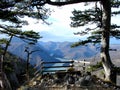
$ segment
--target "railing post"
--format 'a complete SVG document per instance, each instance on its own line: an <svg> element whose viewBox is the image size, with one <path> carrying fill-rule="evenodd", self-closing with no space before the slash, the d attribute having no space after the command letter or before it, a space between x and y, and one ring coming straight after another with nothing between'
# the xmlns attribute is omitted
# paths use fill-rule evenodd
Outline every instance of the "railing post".
<svg viewBox="0 0 120 90"><path fill-rule="evenodd" d="M85 60L84 58L83 69L83 73L85 73L85 67L86 69L85 64Z"/></svg>
<svg viewBox="0 0 120 90"><path fill-rule="evenodd" d="M43 74L43 62L44 64L43 60L41 60L40 65L40 73Z"/></svg>
<svg viewBox="0 0 120 90"><path fill-rule="evenodd" d="M74 60L72 60L74 59L70 60L70 66L68 66L73 68L74 66Z"/></svg>
<svg viewBox="0 0 120 90"><path fill-rule="evenodd" d="M74 60L72 58L71 64L72 62L72 67L74 67Z"/></svg>

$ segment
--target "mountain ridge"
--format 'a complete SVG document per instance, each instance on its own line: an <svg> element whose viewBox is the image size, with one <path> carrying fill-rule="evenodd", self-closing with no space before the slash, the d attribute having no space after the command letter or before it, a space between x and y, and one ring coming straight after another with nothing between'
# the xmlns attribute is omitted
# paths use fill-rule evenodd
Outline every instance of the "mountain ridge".
<svg viewBox="0 0 120 90"><path fill-rule="evenodd" d="M35 51L37 52L32 53L30 56L30 63L34 65L35 64L40 64L42 60L43 61L49 61L47 60L52 61L59 61L59 60L55 58L50 56L42 47L43 46L41 46L37 43L34 45L30 45L30 46L26 43L17 38L13 38L11 43L10 44L9 48L8 46L8 51L13 54L25 60L27 59L27 53L25 51L26 47L29 47L29 52L37 50Z"/></svg>
<svg viewBox="0 0 120 90"><path fill-rule="evenodd" d="M94 56L94 55L98 53L98 50L96 53L96 47L91 44L89 44L86 46L80 46L73 48L71 48L71 45L74 43L72 42L39 42L39 44L45 48L47 52L48 51L51 55L52 54L55 56L65 58L71 59L75 59L90 58Z"/></svg>
<svg viewBox="0 0 120 90"><path fill-rule="evenodd" d="M51 41L47 42L40 41L34 45L29 48L31 48L30 51L33 50L38 50L32 54L31 53L31 58L30 62L33 64L37 64L41 62L41 60L46 61L54 61L69 60L73 59L74 60L84 60L82 59L90 60L92 58L100 59L100 49L101 48L97 49L99 45L97 46L95 46L91 44L89 44L85 46L80 46L73 48L69 47L74 43L72 42L55 42ZM8 49L8 51L20 57L21 57L26 60L27 54L25 51L25 47L29 46L28 45L28 44L17 38L13 38L13 39ZM111 45L111 48L116 49L117 49L119 50L115 52L117 53L115 53L111 51L110 52L111 58L114 59L119 59L119 55L118 55L120 52L120 45Z"/></svg>

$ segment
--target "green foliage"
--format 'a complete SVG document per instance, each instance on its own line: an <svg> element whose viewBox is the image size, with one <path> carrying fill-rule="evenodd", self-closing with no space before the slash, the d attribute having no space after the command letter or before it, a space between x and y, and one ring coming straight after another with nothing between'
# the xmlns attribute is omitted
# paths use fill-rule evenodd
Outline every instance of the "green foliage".
<svg viewBox="0 0 120 90"><path fill-rule="evenodd" d="M71 27L85 26L84 25L96 23L96 24L99 28L101 26L101 10L98 8L91 8L93 9L84 10L86 11L75 10L72 12L73 16L74 17L70 17L73 22L72 21L70 25L72 26ZM98 22L99 20L100 22Z"/></svg>
<svg viewBox="0 0 120 90"><path fill-rule="evenodd" d="M120 71L120 67L114 67L113 69L117 72L119 73Z"/></svg>
<svg viewBox="0 0 120 90"><path fill-rule="evenodd" d="M37 42L37 39L42 38L39 34L39 33L32 31L34 30L26 31L22 31L21 29L17 29L17 28L13 26L9 26L3 25L5 26L1 25L0 26L2 29L3 30L0 30L1 33L4 34L8 34L6 35L17 37L23 39L30 40L31 42L34 41L32 42Z"/></svg>
<svg viewBox="0 0 120 90"><path fill-rule="evenodd" d="M5 73L12 73L14 70L14 68L11 62L12 61L4 61L3 65L4 67L3 66Z"/></svg>
<svg viewBox="0 0 120 90"><path fill-rule="evenodd" d="M13 72L14 72L14 67L13 63L17 61L15 61L16 59L16 57L8 53L7 53L4 61L3 62L3 68L5 72L5 73L9 74ZM1 47L1 51L0 54L3 53L3 49Z"/></svg>
<svg viewBox="0 0 120 90"><path fill-rule="evenodd" d="M0 44L4 44L8 43L8 40L6 38L2 38L1 40L0 38Z"/></svg>
<svg viewBox="0 0 120 90"><path fill-rule="evenodd" d="M67 71L69 72L71 72L75 71L75 68L71 67L70 68L69 67Z"/></svg>
<svg viewBox="0 0 120 90"><path fill-rule="evenodd" d="M40 2L43 0L39 0L39 3L38 0L37 1L37 2L34 0L30 1L32 0L1 0L0 3L0 19L4 21L7 21L18 24L22 23L25 24L25 23L26 22L19 18L22 18L26 16L33 18L35 18L44 20L48 18L50 10L46 8L41 4L42 5L38 5L43 2ZM36 2L36 6L35 4Z"/></svg>
<svg viewBox="0 0 120 90"><path fill-rule="evenodd" d="M86 70L91 72L92 71L96 71L98 69L103 67L102 64L102 62L99 62L95 65L91 65L87 68L88 69Z"/></svg>
<svg viewBox="0 0 120 90"><path fill-rule="evenodd" d="M26 17L25 16L33 18L40 19L44 21L46 20L44 19L47 19L50 14L48 13L50 13L50 9L48 9L43 6L45 4L41 5L38 5L43 2L39 2L39 3L33 0L32 1L30 0L31 1L27 0L1 0L0 3L0 20L4 22L8 21L7 22L6 24L0 24L0 31L2 34L6 34L10 36L14 36L22 38L23 37L25 39L31 40L35 42L38 41L36 40L42 37L38 34L40 33L37 33L31 30L32 31L24 31L24 33L21 29L17 29L22 27L22 25L24 25L28 24L28 22L23 20L22 18ZM37 5L34 4L36 3ZM8 23L9 21L9 25Z"/></svg>
<svg viewBox="0 0 120 90"><path fill-rule="evenodd" d="M23 39L29 40L34 42L32 43L37 42L37 39L43 38L38 34L40 33L35 32L32 30L28 31L25 31L20 34L20 38Z"/></svg>
<svg viewBox="0 0 120 90"><path fill-rule="evenodd" d="M39 33L32 31L34 30L26 31L22 31L21 29L23 25L28 25L28 22L22 19L25 17L28 17L36 19L39 19L45 22L45 21L48 17L49 16L51 11L45 7L43 5L45 4L38 5L43 2L37 2L33 0L32 1L26 0L1 0L0 3L0 21L3 22L7 22L3 24L0 24L0 33L2 34L6 34L11 37L9 38L11 39L6 39L6 41L2 39L1 42L1 43L5 43L6 44L5 51L6 52L9 45L14 35L14 37L17 37L23 39L23 40L29 42L27 43L31 43L35 44L39 38L41 38L41 36L39 34ZM36 3L37 5L34 4ZM41 1L43 0L39 0Z"/></svg>
<svg viewBox="0 0 120 90"><path fill-rule="evenodd" d="M38 71L34 68L33 67L31 64L29 67L29 72L30 78L33 78L35 76L35 72Z"/></svg>
<svg viewBox="0 0 120 90"><path fill-rule="evenodd" d="M3 63L3 68L4 68L4 71L8 76L12 73L14 72L16 74L17 73L17 76L18 74L25 73L26 70L26 61L25 61L17 57L17 56L15 56L7 52L6 54L6 57L4 58L5 59ZM36 70L37 69L33 68L33 66L32 65L29 66L30 78L33 78L34 77L34 74ZM3 49L1 48L1 52L3 52ZM22 80L20 82L22 81L22 82L24 81L25 82L25 80ZM19 71L16 71L16 70L19 70ZM17 77L20 78L20 77ZM1 54L1 53L0 54ZM19 72L19 73L18 72ZM19 76L20 76L20 75Z"/></svg>
<svg viewBox="0 0 120 90"><path fill-rule="evenodd" d="M28 31L23 31L20 29L18 29L13 26L1 26L0 24L0 27L3 29L1 30L0 31L2 34L6 34L9 35L9 39L4 39L4 38L0 40L1 45L2 44L6 44L5 49L3 55L5 55L9 45L10 45L11 39L12 41L13 36L16 37L20 38L27 42L28 43L35 44L39 38L43 38L39 35L39 33L32 31L34 30Z"/></svg>
<svg viewBox="0 0 120 90"><path fill-rule="evenodd" d="M77 42L71 45L71 47L76 47L80 45L85 45L87 43L91 42L91 40L86 40L78 42Z"/></svg>
<svg viewBox="0 0 120 90"><path fill-rule="evenodd" d="M82 30L76 34L78 35L78 34L83 35L90 34L91 32L91 36L87 36L89 37L87 39L82 41L82 40L77 42L72 45L73 46L75 46L84 45L88 43L92 43L97 44L95 43L100 43L101 39L101 36L103 31L101 29L102 25L103 27L102 20L102 16L103 10L101 4L102 3L96 2L91 4L94 4L94 7L90 7L89 9L85 9L84 11L78 10L73 10L72 14L74 15L70 17L72 21L70 25L72 27L77 27L88 26L83 30ZM114 38L120 39L120 29L119 31L120 26L116 24L115 23L117 22L112 22L111 26L110 35L112 37L116 37ZM120 14L120 10L118 9L116 9L120 7L120 1L118 0L111 0L111 9L115 9L114 10L114 11L112 10L111 14L111 18L112 17ZM89 5L88 3L87 6Z"/></svg>
<svg viewBox="0 0 120 90"><path fill-rule="evenodd" d="M14 71L14 65L17 64L13 61L15 60L10 60L10 58L7 58L7 55L9 54L6 53L9 45L10 45L12 38L15 37L21 38L22 40L26 41L30 44L35 44L39 38L41 38L41 36L39 34L39 33L32 31L34 30L26 31L22 31L22 29L21 29L23 25L28 25L28 22L23 20L23 18L28 17L36 19L40 19L45 22L46 18L47 19L49 15L49 9L47 9L42 6L38 4L39 5L32 5L33 2L36 2L32 0L0 0L0 21L5 23L1 24L0 25L0 33L2 34L6 34L10 37L7 39L2 39L1 38L0 43L5 44L6 44L6 45L3 52L1 52L3 56L4 62L4 70L6 73L10 73ZM24 68L25 70L25 67Z"/></svg>

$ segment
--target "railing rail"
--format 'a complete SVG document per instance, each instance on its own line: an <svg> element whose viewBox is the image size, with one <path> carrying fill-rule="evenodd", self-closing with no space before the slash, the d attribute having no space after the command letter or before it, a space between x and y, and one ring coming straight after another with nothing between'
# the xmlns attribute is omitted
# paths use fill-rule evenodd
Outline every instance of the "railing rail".
<svg viewBox="0 0 120 90"><path fill-rule="evenodd" d="M55 63L74 63L74 60L70 60L68 61L56 61L46 62L42 62L42 64L46 64Z"/></svg>
<svg viewBox="0 0 120 90"><path fill-rule="evenodd" d="M42 61L41 65L40 69L41 67L41 72L44 73L45 72L49 72L50 74L50 72L63 71L68 70L66 69L70 67L74 67L74 66L73 62L74 64L74 60L70 60L66 61L55 61L47 62L49 61L46 62ZM53 64L53 65L48 65L47 67L47 64ZM58 64L60 65L55 65L54 64ZM49 70L49 69L53 69L54 70ZM62 65L64 64L68 64L66 65ZM61 64L58 63L63 63ZM58 68L59 68L59 69L58 70ZM63 70L63 68L64 68L64 69Z"/></svg>
<svg viewBox="0 0 120 90"><path fill-rule="evenodd" d="M62 71L66 71L68 68L73 67L80 67L78 68L82 67L84 72L85 70L85 68L87 64L90 64L90 62L85 60L86 59L79 61L81 60L73 60L59 61L48 61L44 62L46 61L41 61L40 64L40 72L42 73L47 72L51 73L50 72ZM78 64L82 64L82 66L81 66ZM63 68L64 68L64 69L63 70Z"/></svg>

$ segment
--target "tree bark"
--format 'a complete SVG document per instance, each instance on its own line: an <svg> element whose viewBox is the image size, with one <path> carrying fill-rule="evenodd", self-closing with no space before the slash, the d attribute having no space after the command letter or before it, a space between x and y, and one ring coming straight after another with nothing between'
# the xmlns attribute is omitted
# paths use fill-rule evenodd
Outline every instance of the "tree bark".
<svg viewBox="0 0 120 90"><path fill-rule="evenodd" d="M89 2L102 1L100 0L64 0L66 1L60 0L53 1L49 0L46 0L46 3L51 5L60 6L72 4L75 4L83 2Z"/></svg>
<svg viewBox="0 0 120 90"><path fill-rule="evenodd" d="M30 54L28 50L27 54L27 58L26 67L26 74L27 82L29 82L29 64Z"/></svg>
<svg viewBox="0 0 120 90"><path fill-rule="evenodd" d="M0 90L3 90L4 89L3 80L3 55L1 55L0 60Z"/></svg>
<svg viewBox="0 0 120 90"><path fill-rule="evenodd" d="M0 58L0 90L12 90L10 83L7 77L6 76L6 75L3 71L3 54Z"/></svg>
<svg viewBox="0 0 120 90"><path fill-rule="evenodd" d="M39 3L33 3L32 6L40 5L41 6L47 4L58 6L68 5L73 4L75 4L83 2L91 2L102 1L100 0L64 0L66 1L60 0L53 1L51 0L46 0L45 2Z"/></svg>
<svg viewBox="0 0 120 90"><path fill-rule="evenodd" d="M110 81L116 83L116 75L113 74L115 74L117 73L113 72L113 65L110 58L109 51L109 46L110 32L111 18L111 9L110 0L102 0L101 2L103 6L103 10L102 23L102 29L103 33L102 31L101 44L101 58L102 62L105 72L105 80ZM115 76L111 76L113 75L114 75Z"/></svg>
<svg viewBox="0 0 120 90"><path fill-rule="evenodd" d="M3 60L5 56L8 48L10 44L11 40L12 42L13 35L11 35L10 38L6 44L3 54Z"/></svg>

